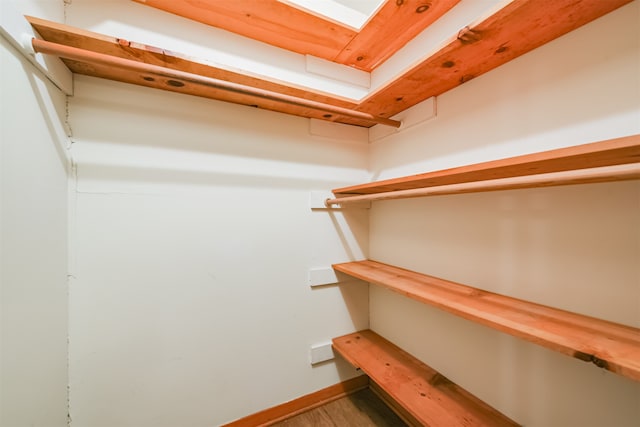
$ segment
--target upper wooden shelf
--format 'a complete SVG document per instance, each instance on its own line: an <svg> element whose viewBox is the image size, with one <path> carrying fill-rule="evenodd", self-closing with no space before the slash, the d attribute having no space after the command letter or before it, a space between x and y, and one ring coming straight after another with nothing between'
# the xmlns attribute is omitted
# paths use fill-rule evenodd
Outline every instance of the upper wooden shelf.
<svg viewBox="0 0 640 427"><path fill-rule="evenodd" d="M640 134L625 137L503 159L420 174L335 189L332 191L338 198L355 195L365 195L437 187L476 182L482 182L540 175L640 163ZM605 173L595 178L589 177L582 179L567 175L567 183L614 181L624 179L637 179L640 175L632 173L619 176ZM520 188L563 184L559 178L543 184L536 184L534 179L530 185L503 186L499 188ZM482 185L478 185L470 191L482 191Z"/></svg>
<svg viewBox="0 0 640 427"><path fill-rule="evenodd" d="M379 285L413 299L439 308L457 315L581 360L591 362L600 367L640 382L640 329L521 300L501 295L374 261L367 260L333 265L334 269L362 280Z"/></svg>
<svg viewBox="0 0 640 427"><path fill-rule="evenodd" d="M284 102L252 96L233 90L223 90L217 85L195 84L193 79L151 75L130 68L113 66L96 59L98 54L239 84L248 87L347 109L379 119L388 119L422 101L441 94L485 73L618 8L632 0L513 0L489 16L454 31L443 45L434 52L418 52L424 59L416 59L416 65L359 101L272 79L245 71L213 65L186 55L112 36L104 35L28 16L33 27L46 41L82 50L88 53L84 58L62 58L72 72L139 85L230 102L299 116L365 127L370 127L379 122L334 112L321 111L291 102ZM275 0L257 3L253 1L221 2L182 2L156 0L147 2L154 6L215 25L294 51L303 43L300 35L313 32L311 44L318 48L317 42L335 40L336 27L298 11L285 20L279 10L293 9ZM360 32L348 31L337 49L326 53L336 61L372 70L440 16L445 16L458 0L434 0L429 2L387 0ZM305 19L293 27L289 21ZM395 26L388 22L401 22ZM299 32L290 28L303 28Z"/></svg>

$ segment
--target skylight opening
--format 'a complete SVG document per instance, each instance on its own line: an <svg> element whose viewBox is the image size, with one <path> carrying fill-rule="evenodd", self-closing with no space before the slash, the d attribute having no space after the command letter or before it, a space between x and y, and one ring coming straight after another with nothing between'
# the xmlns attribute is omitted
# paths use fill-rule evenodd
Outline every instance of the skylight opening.
<svg viewBox="0 0 640 427"><path fill-rule="evenodd" d="M277 0L281 2L313 14L338 23L351 28L357 31L361 29L377 11L385 0Z"/></svg>

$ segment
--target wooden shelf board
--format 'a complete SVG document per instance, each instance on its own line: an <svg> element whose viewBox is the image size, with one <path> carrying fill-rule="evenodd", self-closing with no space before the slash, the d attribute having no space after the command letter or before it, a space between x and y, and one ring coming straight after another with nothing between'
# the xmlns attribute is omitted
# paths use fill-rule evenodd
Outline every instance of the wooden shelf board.
<svg viewBox="0 0 640 427"><path fill-rule="evenodd" d="M640 162L640 134L564 148L448 169L369 183L335 189L333 191L336 196L343 196L361 194L373 194L394 191L433 187L446 185L517 177L574 170L635 163Z"/></svg>
<svg viewBox="0 0 640 427"><path fill-rule="evenodd" d="M93 52L190 73L197 75L233 82L274 92L344 108L354 109L357 104L348 100L313 91L307 88L290 86L234 71L216 67L190 57L155 47L104 35L33 17L27 17L28 21L44 40ZM115 68L96 63L63 59L68 68L75 73L164 90L260 108L305 117L327 120L324 112L286 104L257 97L191 84L185 81L181 87L170 83L170 79L156 79L138 72ZM329 120L364 127L368 127L373 124L365 120L333 114Z"/></svg>
<svg viewBox="0 0 640 427"><path fill-rule="evenodd" d="M632 0L514 0L488 17L466 27L436 52L424 52L426 59L361 101L357 101L238 70L221 68L195 59L159 48L99 34L34 18L28 18L34 28L48 41L209 77L345 108L353 109L379 117L389 118L426 99L437 96L618 8ZM196 2L179 2L164 0L136 0L151 6L217 26L296 52L310 54L369 71L374 69L441 16L445 16L460 0L444 0L425 2L419 0L387 1L359 32L274 0L259 2L249 0L220 2L211 0ZM232 93L205 89L188 84L177 87L163 80L144 80L147 76L90 63L66 60L67 66L76 73L256 107L288 114L366 127L372 126L371 122L351 117L336 115L329 116L319 111Z"/></svg>
<svg viewBox="0 0 640 427"><path fill-rule="evenodd" d="M333 348L348 361L361 370L395 402L408 412L410 416L426 426L518 426L516 423L446 378L430 367L370 330L365 330L333 339Z"/></svg>
<svg viewBox="0 0 640 427"><path fill-rule="evenodd" d="M333 269L365 281L379 285L410 298L439 308L462 317L584 361L589 361L600 367L640 382L640 329L566 311L501 295L378 262L368 260L333 265Z"/></svg>
<svg viewBox="0 0 640 427"><path fill-rule="evenodd" d="M463 28L437 51L402 75L365 99L357 109L385 117L391 117L431 97L440 95L504 64L592 21L632 1L627 0L514 0L487 18Z"/></svg>

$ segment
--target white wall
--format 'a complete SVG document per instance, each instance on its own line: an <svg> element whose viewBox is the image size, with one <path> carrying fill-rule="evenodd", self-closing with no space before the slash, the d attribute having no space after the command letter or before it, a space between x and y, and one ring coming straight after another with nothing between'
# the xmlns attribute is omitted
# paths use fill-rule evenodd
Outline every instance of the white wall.
<svg viewBox="0 0 640 427"><path fill-rule="evenodd" d="M356 374L351 367L330 363L315 367L309 365L309 346L368 326L368 292L366 286L331 286L312 290L307 283L308 269L367 256L368 212L363 210L344 215L310 211L308 204L310 190L323 190L367 179L365 141L335 141L309 136L309 120L220 102L78 76L70 109L77 174L74 252L76 266L70 292L70 395L73 426L208 426L221 424L334 384Z"/></svg>
<svg viewBox="0 0 640 427"><path fill-rule="evenodd" d="M370 219L370 258L488 290L640 327L640 183L626 182L438 197L374 203ZM371 145L371 167L378 180L638 133L640 129L640 37L638 31L639 1L625 7L438 98L438 118ZM526 426L633 426L640 418L640 384L571 358L519 340L372 286L370 298L370 327Z"/></svg>
<svg viewBox="0 0 640 427"><path fill-rule="evenodd" d="M1 61L0 66L0 212L0 337L0 425L8 427L36 426L54 427L67 425L67 180L68 159L66 151L67 141L62 125L65 115L65 96L36 71L5 39L0 38ZM22 12L53 16L62 15L62 3L44 2L21 2Z"/></svg>

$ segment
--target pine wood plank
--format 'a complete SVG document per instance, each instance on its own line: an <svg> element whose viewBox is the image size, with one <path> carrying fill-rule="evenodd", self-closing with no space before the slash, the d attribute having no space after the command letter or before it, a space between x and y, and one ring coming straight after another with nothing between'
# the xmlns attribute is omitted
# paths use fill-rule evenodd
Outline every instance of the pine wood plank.
<svg viewBox="0 0 640 427"><path fill-rule="evenodd" d="M370 330L366 330L333 339L333 348L352 364L364 372L395 401L424 426L489 426L493 427L504 426L514 426L518 424L492 408L414 357Z"/></svg>
<svg viewBox="0 0 640 427"><path fill-rule="evenodd" d="M433 96L437 96L516 58L628 3L633 0L515 0L503 8L480 22L471 24L464 28L439 50L363 101L358 109L389 118Z"/></svg>
<svg viewBox="0 0 640 427"><path fill-rule="evenodd" d="M410 298L439 308L462 317L581 360L591 362L600 367L640 382L640 329L509 297L374 261L367 260L333 265L334 269L365 281L379 285Z"/></svg>
<svg viewBox="0 0 640 427"><path fill-rule="evenodd" d="M342 207L353 204L383 200L387 200L469 193L544 187L608 182L640 179L640 163L627 164L540 174L461 183L413 189L401 190L370 194L364 194L338 197L325 200L325 206L338 205Z"/></svg>
<svg viewBox="0 0 640 427"><path fill-rule="evenodd" d="M640 134L575 146L492 161L420 174L352 186L332 190L335 195L371 194L402 190L406 190L497 179L509 178L566 171L636 163L640 162Z"/></svg>
<svg viewBox="0 0 640 427"><path fill-rule="evenodd" d="M356 35L356 31L348 27L285 4L276 0L204 0L196 1L154 0L134 0L140 3L219 28L295 52L327 59L335 57L342 49Z"/></svg>
<svg viewBox="0 0 640 427"><path fill-rule="evenodd" d="M369 378L366 376L361 376L345 381L309 394L274 407L258 412L221 426L222 427L251 427L271 425L275 423L295 416L302 413L321 406L356 392L367 388L369 384Z"/></svg>
<svg viewBox="0 0 640 427"><path fill-rule="evenodd" d="M191 57L155 47L84 30L34 17L26 17L31 24L44 40L86 50L92 52L164 67L175 70L231 82L344 108L354 109L357 104L343 98L331 96L305 88L290 86L231 70L216 67ZM185 83L181 85L171 84L169 79L159 79L142 73L125 70L85 61L77 61L63 60L72 72L112 80L164 90L276 111L300 116L332 121L366 127L372 126L370 122L336 114L326 117L327 113L280 103L237 93Z"/></svg>
<svg viewBox="0 0 640 427"><path fill-rule="evenodd" d="M438 0L427 2L420 0L407 0L401 1L387 0L377 12L340 52L332 61L355 67L370 72L389 58L421 32L455 6L461 0Z"/></svg>
<svg viewBox="0 0 640 427"><path fill-rule="evenodd" d="M219 28L223 29L301 54L307 54L370 72L407 43L428 26L457 4L460 0L434 0L427 2L420 0L386 0L373 17L359 30L354 29L325 17L301 10L276 0L204 0L197 2L178 2L171 0L133 0L140 3Z"/></svg>

